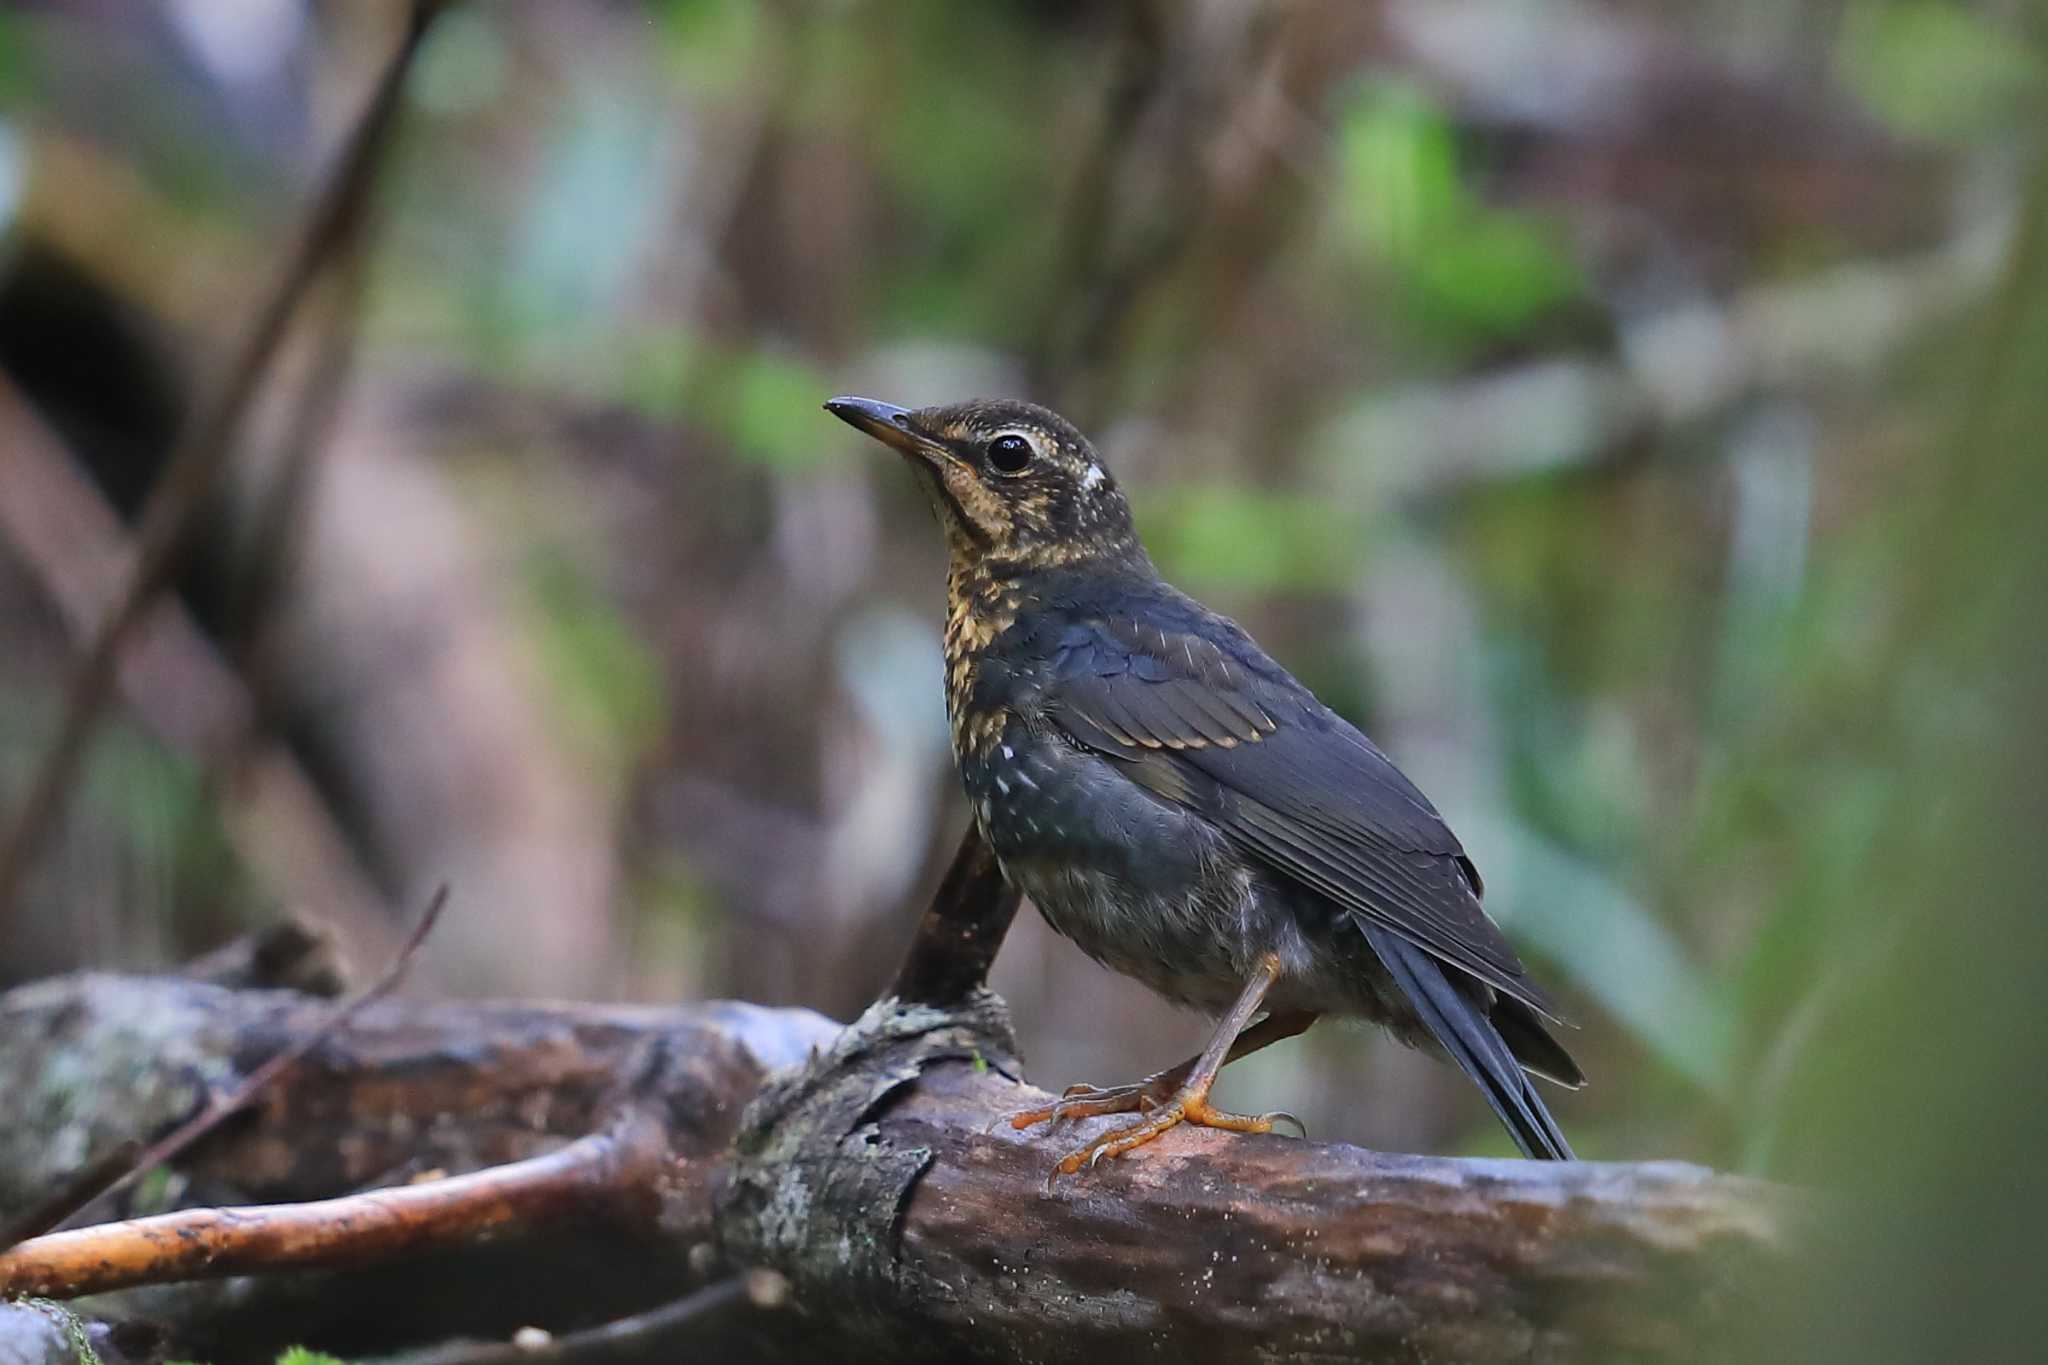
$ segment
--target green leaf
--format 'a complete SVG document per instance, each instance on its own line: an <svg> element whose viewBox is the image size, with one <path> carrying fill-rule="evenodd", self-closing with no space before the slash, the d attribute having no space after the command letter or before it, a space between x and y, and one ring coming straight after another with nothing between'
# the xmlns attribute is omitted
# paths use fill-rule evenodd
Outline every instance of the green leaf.
<svg viewBox="0 0 2048 1365"><path fill-rule="evenodd" d="M21 15L13 13L0 13L0 107L20 104L28 94L29 76L34 70L35 57Z"/></svg>
<svg viewBox="0 0 2048 1365"><path fill-rule="evenodd" d="M1907 0L1906 4L1867 0L1849 7L1835 61L1840 80L1880 118L1899 131L1921 137L1966 141L2008 128L2030 102L2038 105L2048 62L2020 38L1977 11L1940 0Z"/></svg>
<svg viewBox="0 0 2048 1365"><path fill-rule="evenodd" d="M805 467L818 462L831 448L817 416L821 396L831 391L828 378L812 367L770 352L755 352L735 361L722 414L726 430L739 453L749 458L789 468Z"/></svg>
<svg viewBox="0 0 2048 1365"><path fill-rule="evenodd" d="M1391 272L1402 287L1397 295L1418 323L1454 331L1513 333L1577 294L1582 286L1576 267L1557 245L1554 230L1534 217L1489 207L1464 181L1455 131L1447 116L1416 91L1399 85L1370 87L1344 115L1339 136L1343 215L1369 259Z"/></svg>
<svg viewBox="0 0 2048 1365"><path fill-rule="evenodd" d="M1192 589L1259 591L1335 588L1348 580L1363 553L1355 524L1343 507L1310 495L1223 485L1194 485L1148 490L1142 501L1142 536L1167 577Z"/></svg>
<svg viewBox="0 0 2048 1365"><path fill-rule="evenodd" d="M570 558L555 552L534 555L524 566L541 660L555 686L555 698L567 710L572 730L608 769L618 770L645 749L662 724L664 709L659 667L633 625Z"/></svg>
<svg viewBox="0 0 2048 1365"><path fill-rule="evenodd" d="M743 89L759 68L758 53L767 26L760 7L748 0L659 0L653 5L658 23L663 55L674 72L694 90L715 94Z"/></svg>
<svg viewBox="0 0 2048 1365"><path fill-rule="evenodd" d="M1666 1065L1712 1094L1727 1091L1736 1024L1730 1007L1651 911L1593 865L1541 837L1516 820L1494 826L1489 839L1470 839L1467 845L1483 852L1490 890L1486 908L1520 940L1541 953L1644 1041Z"/></svg>
<svg viewBox="0 0 2048 1365"><path fill-rule="evenodd" d="M1439 236L1471 214L1472 206L1458 176L1456 145L1448 119L1413 91L1395 87L1375 93L1351 107L1340 130L1340 156L1349 218L1371 251L1392 262L1413 263L1426 256Z"/></svg>

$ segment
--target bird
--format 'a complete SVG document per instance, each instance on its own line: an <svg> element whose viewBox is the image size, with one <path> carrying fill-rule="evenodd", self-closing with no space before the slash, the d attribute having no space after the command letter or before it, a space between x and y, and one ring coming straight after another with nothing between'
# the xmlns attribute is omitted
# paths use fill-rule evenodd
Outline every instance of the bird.
<svg viewBox="0 0 2048 1365"><path fill-rule="evenodd" d="M1530 1077L1576 1089L1585 1077L1544 1023L1564 1023L1482 907L1482 877L1438 810L1370 739L1314 696L1235 623L1166 583L1140 542L1127 496L1082 432L1050 409L1015 399L983 399L912 409L851 395L826 401L825 410L908 458L943 530L948 560L944 660L951 744L974 821L1008 881L1032 902L1050 927L1100 963L1218 1021L1201 1054L1128 1085L1072 1085L1055 1102L1007 1116L1015 1129L1108 1115L1133 1115L1059 1158L1047 1181L1138 1149L1181 1123L1239 1132L1268 1133L1290 1113L1234 1114L1209 1103L1220 1067L1330 1017L1360 1017L1457 1066L1479 1089L1520 1150L1531 1158L1570 1160L1574 1153Z"/></svg>

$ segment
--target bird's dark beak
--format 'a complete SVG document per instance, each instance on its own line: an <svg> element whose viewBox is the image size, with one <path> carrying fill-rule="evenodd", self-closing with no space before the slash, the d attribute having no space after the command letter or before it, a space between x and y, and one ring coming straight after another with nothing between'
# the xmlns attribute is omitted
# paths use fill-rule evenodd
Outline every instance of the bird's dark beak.
<svg viewBox="0 0 2048 1365"><path fill-rule="evenodd" d="M940 443L919 429L911 411L894 405L862 397L844 396L829 400L823 406L829 412L868 435L904 454L926 459L950 458L950 452Z"/></svg>

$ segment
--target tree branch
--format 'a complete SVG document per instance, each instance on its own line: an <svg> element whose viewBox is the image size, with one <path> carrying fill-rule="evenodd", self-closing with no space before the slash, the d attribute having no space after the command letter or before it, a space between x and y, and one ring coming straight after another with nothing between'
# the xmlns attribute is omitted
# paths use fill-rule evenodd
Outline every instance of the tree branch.
<svg viewBox="0 0 2048 1365"><path fill-rule="evenodd" d="M1020 894L1005 881L993 854L976 829L970 825L921 923L892 987L893 995L904 1001L940 1006L961 1003L983 984L1021 901Z"/></svg>
<svg viewBox="0 0 2048 1365"><path fill-rule="evenodd" d="M448 892L445 884L437 890L393 960L379 977L340 1005L310 1031L293 1040L244 1075L231 1090L213 1095L198 1113L132 1157L126 1168L109 1172L104 1183L94 1188L83 1175L71 1192L75 1201L69 1208L48 1210L55 1215L46 1225L25 1229L37 1233L60 1226L97 1198L128 1185L139 1176L171 1160L249 1104L311 1050L349 1024L363 1009L390 994L403 980L446 905ZM6 1264L5 1254L26 1233L0 1241L0 1267ZM199 1241L182 1228L170 1234L188 1242ZM156 1279L187 1278L178 1274L164 1274Z"/></svg>
<svg viewBox="0 0 2048 1365"><path fill-rule="evenodd" d="M315 1202L225 1209L203 1208L49 1234L0 1255L0 1283L11 1293L67 1298L169 1282L310 1268L354 1265L433 1249L463 1246L505 1229L534 1230L561 1219L609 1212L617 1204L651 1201L655 1165L662 1152L659 1136L642 1123L578 1140L552 1153L464 1175Z"/></svg>
<svg viewBox="0 0 2048 1365"><path fill-rule="evenodd" d="M785 1273L804 1312L757 1320L749 1331L841 1359L1098 1360L1105 1351L1167 1350L1190 1361L1267 1358L1574 1360L1626 1351L1644 1360L1689 1357L1731 1322L1752 1280L1785 1273L1802 1214L1784 1191L1690 1167L1444 1160L1189 1129L1045 1193L1045 1171L1077 1132L985 1132L994 1118L1039 1096L1016 1082L1000 1001L980 990L954 1010L885 1000L844 1031L808 1013L719 1004L670 1011L379 1002L283 1076L257 1110L188 1151L180 1168L203 1198L330 1199L396 1168L472 1169L560 1149L550 1170L582 1170L612 1137L561 1147L632 1112L650 1115L657 1159L619 1161L601 1182L488 1225L505 1234L546 1225L547 1237L476 1245L477 1211L393 1235L379 1254L439 1245L434 1293L401 1314L293 1324L300 1336L348 1353L414 1346L493 1317L503 1335L529 1322L573 1326L593 1312L588 1283L567 1269L608 1257L606 1317L650 1310L683 1294L693 1272L764 1265ZM329 1007L281 992L233 991L187 980L80 975L0 995L0 1091L18 1097L19 1132L0 1132L0 1201L37 1187L53 1144L77 1145L84 1118L50 1097L85 1096L87 1107L133 1109L199 1067L217 1072L271 1052L280 1029ZM234 1211L288 1229L296 1255L352 1262L369 1244L325 1240L297 1211ZM26 1243L0 1265L0 1290L101 1286L79 1275L26 1278L52 1255L49 1238ZM506 1171L370 1197L384 1203L490 1190ZM538 1288L507 1299L502 1268L513 1254ZM245 1241L238 1274L281 1265ZM574 1205L604 1213L590 1226L547 1221ZM459 1266L491 1257L492 1274L463 1277ZM346 1311L346 1280L319 1295ZM87 1228L66 1238L135 1236Z"/></svg>
<svg viewBox="0 0 2048 1365"><path fill-rule="evenodd" d="M319 922L335 933L346 956L381 961L395 940L387 907L311 776L286 746L273 739L249 750L258 727L258 703L178 601L162 602L120 654L117 681L131 710L159 739L204 771L232 770L235 777L215 790L228 838L274 899L318 909ZM0 375L0 536L18 556L82 647L102 635L121 606L124 586L133 576L139 549L117 513L12 383Z"/></svg>

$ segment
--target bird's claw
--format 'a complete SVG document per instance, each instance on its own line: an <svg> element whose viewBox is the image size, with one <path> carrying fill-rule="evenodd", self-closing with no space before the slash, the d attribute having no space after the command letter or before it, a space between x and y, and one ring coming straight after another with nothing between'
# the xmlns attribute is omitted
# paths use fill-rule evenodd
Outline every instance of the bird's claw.
<svg viewBox="0 0 2048 1365"><path fill-rule="evenodd" d="M1170 1091L1164 1089L1158 1076L1137 1083L1100 1088L1084 1082L1070 1085L1050 1104L1016 1111L1000 1116L990 1124L989 1132L1004 1122L1019 1131L1044 1123L1056 1128L1062 1122L1122 1113L1150 1113L1168 1098Z"/></svg>
<svg viewBox="0 0 2048 1365"><path fill-rule="evenodd" d="M1147 1143L1183 1121L1206 1127L1249 1133L1265 1133L1279 1124L1289 1124L1305 1139L1306 1127L1297 1116L1283 1110L1248 1116L1212 1108L1207 1101L1208 1087L1178 1080L1178 1068L1131 1084L1102 1088L1086 1084L1071 1085L1049 1104L1001 1115L990 1124L990 1129L1004 1123L1020 1131L1044 1122L1054 1127L1064 1121L1118 1114L1138 1114L1139 1120L1104 1132L1058 1159L1047 1175L1046 1186L1049 1193L1060 1176L1095 1170L1099 1165Z"/></svg>
<svg viewBox="0 0 2048 1365"><path fill-rule="evenodd" d="M1048 1193L1059 1176L1091 1171L1106 1159L1113 1159L1148 1143L1180 1123L1243 1133L1267 1133L1280 1123L1291 1124L1304 1139L1307 1128L1298 1117L1287 1111L1272 1111L1252 1116L1211 1108L1204 1093L1183 1090L1147 1105L1141 1121L1102 1133L1083 1146L1066 1154L1054 1165L1047 1178Z"/></svg>

